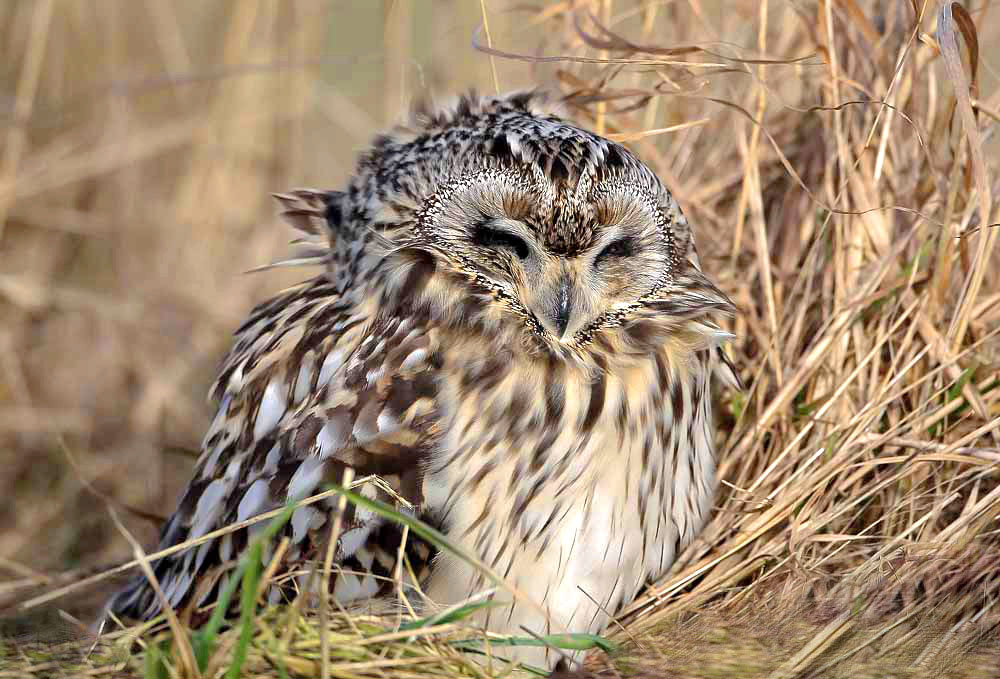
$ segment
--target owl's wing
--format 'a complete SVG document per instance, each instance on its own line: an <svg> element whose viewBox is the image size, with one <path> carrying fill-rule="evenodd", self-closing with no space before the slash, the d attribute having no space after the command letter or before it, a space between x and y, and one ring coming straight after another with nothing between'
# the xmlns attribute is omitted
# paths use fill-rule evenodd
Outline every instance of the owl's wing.
<svg viewBox="0 0 1000 679"><path fill-rule="evenodd" d="M343 301L325 277L294 288L256 309L238 334L213 391L221 403L204 441L195 473L176 511L164 527L158 549L167 548L323 491L325 483L340 482L348 465L360 476L378 474L418 511L422 502L422 462L436 438L437 373L441 360L436 333L417 318L370 317ZM345 514L336 557L343 570L359 570L367 576L338 575L334 596L343 601L374 595L378 587L374 575L391 575L399 529L356 507ZM155 573L172 608L205 602L221 572L238 557L254 534L268 524L264 521L154 562ZM323 559L329 511L338 501L335 497L296 509L284 533L291 539L281 572ZM118 617L147 619L159 613L161 607L145 578L139 576L108 605ZM429 559L428 546L415 543L418 558ZM372 497L375 486L366 486L360 491Z"/></svg>

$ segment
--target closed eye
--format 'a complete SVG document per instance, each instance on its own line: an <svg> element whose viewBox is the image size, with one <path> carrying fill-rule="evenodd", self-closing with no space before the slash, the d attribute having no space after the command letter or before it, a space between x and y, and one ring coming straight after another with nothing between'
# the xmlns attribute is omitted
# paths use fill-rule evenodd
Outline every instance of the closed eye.
<svg viewBox="0 0 1000 679"><path fill-rule="evenodd" d="M505 249L513 251L521 260L526 259L530 252L529 245L520 237L511 233L493 228L486 224L480 224L474 230L472 236L472 242L479 246L494 249Z"/></svg>
<svg viewBox="0 0 1000 679"><path fill-rule="evenodd" d="M598 255L595 260L595 265L609 259L626 257L632 255L634 251L634 240L629 237L624 237L614 241L605 247Z"/></svg>

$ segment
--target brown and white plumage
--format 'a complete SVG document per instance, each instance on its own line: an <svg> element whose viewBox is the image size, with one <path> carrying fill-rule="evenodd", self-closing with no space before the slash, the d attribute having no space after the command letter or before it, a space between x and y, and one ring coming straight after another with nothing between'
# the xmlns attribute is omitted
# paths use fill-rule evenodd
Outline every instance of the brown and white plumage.
<svg viewBox="0 0 1000 679"><path fill-rule="evenodd" d="M481 614L489 629L502 633L596 632L650 580L664 572L706 519L715 486L710 388L714 377L738 386L735 372L719 346L726 336L711 319L732 306L700 270L687 220L655 175L625 148L566 122L544 93L524 93L501 97L462 97L453 108L416 112L410 122L375 140L344 192L299 191L278 196L287 217L306 234L307 253L294 263L324 263L325 273L258 306L240 329L212 392L220 408L205 438L194 478L162 534L161 549L314 494L350 466L358 475L377 474L456 544L474 553L542 607L516 603ZM358 508L349 512L335 557L346 573L335 578L335 596L343 602L375 595L393 567L400 529ZM215 579L248 542L244 530L160 560L154 568L172 607L205 600ZM286 532L292 540L282 568L288 572L322 558L331 501L298 508ZM437 556L424 589L436 604L454 604L487 585L480 573L449 555ZM140 577L109 604L117 615L147 618L159 612L159 602ZM429 547L411 537L410 558L420 564L430 557ZM544 650L520 649L520 659L552 665Z"/></svg>

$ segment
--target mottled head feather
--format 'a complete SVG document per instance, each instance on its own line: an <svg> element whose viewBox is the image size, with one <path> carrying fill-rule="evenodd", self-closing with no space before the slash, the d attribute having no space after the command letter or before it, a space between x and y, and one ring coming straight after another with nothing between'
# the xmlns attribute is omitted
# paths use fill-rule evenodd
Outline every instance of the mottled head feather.
<svg viewBox="0 0 1000 679"><path fill-rule="evenodd" d="M567 121L558 98L538 90L499 96L462 95L446 106L416 105L408 120L376 138L371 148L362 154L346 191L304 196L296 192L296 205L285 205L285 216L306 232L329 237L328 267L338 290L382 294L384 303L418 303L414 283L449 279L452 292L467 303L459 304L438 285L431 301L459 322L496 328L490 306L496 304L539 344L562 353L584 348L602 331L621 332L637 317L658 316L666 332L686 320L729 307L729 301L700 273L688 223L677 203L655 174L627 148ZM538 259L529 263L469 245L476 229L501 229L501 236ZM560 280L568 280L580 294L568 302L580 323L567 322L570 338L554 344L557 312L549 312L559 294ZM630 256L592 277L580 260L593 261L619 230ZM659 341L661 333L638 333Z"/></svg>

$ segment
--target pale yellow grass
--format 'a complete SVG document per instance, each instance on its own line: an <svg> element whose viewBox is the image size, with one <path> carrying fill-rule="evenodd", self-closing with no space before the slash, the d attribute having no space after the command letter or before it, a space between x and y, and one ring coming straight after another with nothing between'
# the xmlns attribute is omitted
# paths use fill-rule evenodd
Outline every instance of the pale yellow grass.
<svg viewBox="0 0 1000 679"><path fill-rule="evenodd" d="M576 119L628 144L655 168L694 222L703 265L739 307L731 350L748 392L720 394L720 493L711 523L664 580L653 585L608 633L626 649L619 657L591 659L610 676L988 676L997 669L1000 574L1000 269L997 157L999 20L989 3L969 4L941 29L938 2L907 2L539 2L253 3L148 1L140 3L11 2L1 6L5 121L0 196L0 445L7 454L0 476L0 567L7 576L0 593L28 636L3 651L27 668L142 668L113 637L82 661L79 653L33 655L31 612L16 605L76 580L60 572L122 561L132 552L109 520L104 498L153 516L118 510L143 546L154 544L156 516L169 513L211 411L202 399L231 332L254 303L306 271L239 275L283 255L288 234L273 219L268 193L299 185L340 186L367 138L416 96L541 84L568 94ZM245 670L278 677L277 653L288 671L349 677L487 676L444 643L463 632L454 624L422 629L417 640L392 633L400 613L367 618L331 610L323 626L307 615L288 634L283 611L267 611L257 620ZM70 589L42 606L85 617L99 599ZM237 630L224 637L210 668L224 674Z"/></svg>

